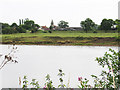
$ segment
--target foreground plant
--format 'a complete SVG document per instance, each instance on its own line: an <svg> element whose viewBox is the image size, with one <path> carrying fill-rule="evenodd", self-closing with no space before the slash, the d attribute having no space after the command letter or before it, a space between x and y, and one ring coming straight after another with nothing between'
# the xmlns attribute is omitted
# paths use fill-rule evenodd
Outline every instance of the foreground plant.
<svg viewBox="0 0 120 90"><path fill-rule="evenodd" d="M119 72L118 74L119 68L119 64L118 66L119 63L120 51L118 52L113 51L115 50L110 49L108 50L112 53L111 54L106 52L103 57L99 57L99 59L97 56L96 60L99 64L101 66L104 68L107 67L108 70L103 70L99 77L99 79L97 76L93 75L90 75L95 79L94 82L94 87L97 88L97 87L100 88L118 88L120 84L119 79Z"/></svg>
<svg viewBox="0 0 120 90"><path fill-rule="evenodd" d="M62 84L58 85L58 87L62 88L66 87L64 83L63 85L63 78L61 78L65 75L62 70L63 69L59 69L59 73L58 74L60 83Z"/></svg>
<svg viewBox="0 0 120 90"><path fill-rule="evenodd" d="M78 77L78 81L80 82L80 85L77 86L80 88L92 88L90 87L92 86L88 85L89 79L88 81L85 77L83 81L82 77Z"/></svg>
<svg viewBox="0 0 120 90"><path fill-rule="evenodd" d="M111 90L111 88L118 88L120 84L119 76L120 78L119 71L120 70L119 67L120 69L119 65L120 51L118 52L113 51L115 50L109 49L110 53L108 53L106 52L103 57L99 57L99 59L97 56L96 60L100 66L104 67L102 68L106 68L108 69L104 69L100 75L98 76L94 75L90 75L93 77L94 81L94 86L92 86L88 84L89 80L85 78L83 79L82 77L78 77L78 81L80 82L80 85L77 86L80 88L109 88L109 90ZM50 80L50 76L51 75L47 74L46 79L45 87L43 87L44 89L48 90L52 90L56 87L53 87L52 82L51 78ZM63 69L59 69L59 73L58 74L60 83L61 84L57 86L61 88L62 88L66 87L64 83L63 85L63 76L65 75L62 70ZM39 88L38 80L36 83L36 79L32 79L32 82L30 84L35 88ZM23 88L27 88L28 82L26 76L24 76L23 87Z"/></svg>
<svg viewBox="0 0 120 90"><path fill-rule="evenodd" d="M50 76L51 75L47 74L46 79L45 87L44 88L48 90L51 90L55 88L52 84L52 80L50 80Z"/></svg>
<svg viewBox="0 0 120 90"><path fill-rule="evenodd" d="M9 53L5 55L0 54L2 55L0 55L1 60L3 55L4 60L3 58L1 65L0 63L0 70L9 62L18 63L17 59L16 61L14 55L17 51L17 47L14 45L9 49L11 49Z"/></svg>
<svg viewBox="0 0 120 90"><path fill-rule="evenodd" d="M103 70L101 74L100 73L99 77L95 75L91 75L94 79L94 84L93 88L118 88L120 84L120 80L118 79L120 79L119 70L119 65L120 51L116 52L114 50L110 49L109 48L110 53L108 53L106 52L103 57L99 57L99 59L97 56L96 60L100 66L104 67L102 68L107 68L107 70ZM79 76L78 81L80 81L80 86L77 87L82 88L87 88L92 86L88 85L87 84L89 80L85 79L86 80L82 80L82 77L80 77Z"/></svg>
<svg viewBox="0 0 120 90"><path fill-rule="evenodd" d="M33 86L33 88L40 88L38 81L35 80L37 79L32 79L32 82L29 84Z"/></svg>
<svg viewBox="0 0 120 90"><path fill-rule="evenodd" d="M23 81L23 87L21 88L27 88L28 87L28 83L27 76L24 76Z"/></svg>

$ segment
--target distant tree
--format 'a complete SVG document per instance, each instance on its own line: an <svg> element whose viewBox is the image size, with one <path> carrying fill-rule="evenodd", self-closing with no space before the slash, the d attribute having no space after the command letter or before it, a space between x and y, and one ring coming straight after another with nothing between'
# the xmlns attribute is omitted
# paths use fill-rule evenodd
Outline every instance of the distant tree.
<svg viewBox="0 0 120 90"><path fill-rule="evenodd" d="M117 30L118 30L119 33L120 31L120 20L116 19L118 20L115 20Z"/></svg>
<svg viewBox="0 0 120 90"><path fill-rule="evenodd" d="M26 31L23 27L23 25L19 25L21 26L17 27L17 31L20 33L26 33Z"/></svg>
<svg viewBox="0 0 120 90"><path fill-rule="evenodd" d="M33 33L37 31L39 31L37 30L41 27L37 24L34 24L36 23L32 20L27 19L24 21L24 25L22 27L26 30L32 31L30 32Z"/></svg>
<svg viewBox="0 0 120 90"><path fill-rule="evenodd" d="M19 25L21 25L21 19L19 19Z"/></svg>
<svg viewBox="0 0 120 90"><path fill-rule="evenodd" d="M39 29L40 27L38 24L34 24L34 28Z"/></svg>
<svg viewBox="0 0 120 90"><path fill-rule="evenodd" d="M39 30L40 26L37 24L35 24L33 20L25 19L25 21L22 19L23 20L19 19L19 25L20 23L19 27L16 23L14 23L11 25L10 25L6 23L2 23L2 33L5 34L19 33L26 33L26 30L32 31L30 32L33 33Z"/></svg>
<svg viewBox="0 0 120 90"><path fill-rule="evenodd" d="M6 23L2 23L2 29L9 27L10 27L10 25Z"/></svg>
<svg viewBox="0 0 120 90"><path fill-rule="evenodd" d="M116 28L117 31L118 27L118 26L120 22L120 20L116 19L115 22L115 24L114 24Z"/></svg>
<svg viewBox="0 0 120 90"><path fill-rule="evenodd" d="M120 22L120 20L118 19L116 19L115 22L116 25L116 22Z"/></svg>
<svg viewBox="0 0 120 90"><path fill-rule="evenodd" d="M64 28L69 27L68 22L61 20L58 24L58 25L60 28Z"/></svg>
<svg viewBox="0 0 120 90"><path fill-rule="evenodd" d="M15 23L11 23L13 24L9 27L17 27L19 26Z"/></svg>
<svg viewBox="0 0 120 90"><path fill-rule="evenodd" d="M14 23L10 26L11 28L12 29L16 31L15 33L17 33L17 31L18 25L15 23Z"/></svg>
<svg viewBox="0 0 120 90"><path fill-rule="evenodd" d="M33 33L37 32L40 27L38 24L34 24L34 25L31 30L31 33Z"/></svg>
<svg viewBox="0 0 120 90"><path fill-rule="evenodd" d="M27 30L31 30L32 29L34 25L34 21L32 20L26 20L24 23L24 28Z"/></svg>
<svg viewBox="0 0 120 90"><path fill-rule="evenodd" d="M93 28L92 26L91 28L93 32L93 33L97 33L97 30L99 30L99 25L95 24Z"/></svg>
<svg viewBox="0 0 120 90"><path fill-rule="evenodd" d="M81 24L81 26L86 32L87 34L88 30L92 30L95 26L96 24L89 18L88 17L85 21L81 21L80 26Z"/></svg>
<svg viewBox="0 0 120 90"><path fill-rule="evenodd" d="M24 20L22 18L22 26L24 24Z"/></svg>
<svg viewBox="0 0 120 90"><path fill-rule="evenodd" d="M2 33L5 34L11 34L16 33L18 32L13 29L10 28L12 27L4 27L6 28L2 29Z"/></svg>
<svg viewBox="0 0 120 90"><path fill-rule="evenodd" d="M2 23L2 33L5 34L9 34L18 33L16 29L18 28L16 27L18 27L16 23L14 23L11 25L10 25L6 23Z"/></svg>
<svg viewBox="0 0 120 90"><path fill-rule="evenodd" d="M105 30L106 33L108 30L112 30L112 27L114 27L114 21L111 19L103 19L100 26L101 30Z"/></svg>

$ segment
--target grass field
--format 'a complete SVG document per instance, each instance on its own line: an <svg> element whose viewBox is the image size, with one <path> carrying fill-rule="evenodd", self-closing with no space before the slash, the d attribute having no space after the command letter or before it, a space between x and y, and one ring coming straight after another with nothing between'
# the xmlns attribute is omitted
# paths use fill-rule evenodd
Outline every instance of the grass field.
<svg viewBox="0 0 120 90"><path fill-rule="evenodd" d="M47 45L101 45L99 46L104 45L102 46L107 45L111 45L109 46L113 45L117 46L118 45L117 38L118 40L117 36L118 38L118 33L81 33L78 31L54 31L51 33L40 33L42 32L34 33L24 33L12 34L8 34L0 35L1 38L2 36L2 42L0 43L7 44L12 44L13 42L13 41L17 44L30 44Z"/></svg>

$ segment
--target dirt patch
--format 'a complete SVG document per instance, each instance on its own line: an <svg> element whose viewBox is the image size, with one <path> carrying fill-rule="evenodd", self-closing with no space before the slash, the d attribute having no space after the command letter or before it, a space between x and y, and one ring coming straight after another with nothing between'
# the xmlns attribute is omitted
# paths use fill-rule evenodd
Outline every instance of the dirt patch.
<svg viewBox="0 0 120 90"><path fill-rule="evenodd" d="M75 37L76 40L82 40L86 38L83 37Z"/></svg>
<svg viewBox="0 0 120 90"><path fill-rule="evenodd" d="M55 39L64 39L62 37L56 36L54 37L50 36L46 36L43 38Z"/></svg>
<svg viewBox="0 0 120 90"><path fill-rule="evenodd" d="M90 45L95 46L100 46L98 45L103 46L107 46L105 45L110 46L108 45L113 46L111 45L116 46L118 46L118 42L116 38L112 37L114 38L110 37L66 37L62 38L57 36L55 37L44 37L47 38L43 41L32 41L28 42L23 40L25 39L19 38L14 38L15 44L22 44L26 45L24 44L29 45L79 45L86 46ZM6 44L11 44L14 42L10 41L4 41L1 43ZM53 40L50 40L51 39Z"/></svg>
<svg viewBox="0 0 120 90"><path fill-rule="evenodd" d="M95 37L97 38L92 38L90 42L99 43L111 42L115 42L117 40L114 38L109 37L103 38Z"/></svg>
<svg viewBox="0 0 120 90"><path fill-rule="evenodd" d="M29 38L37 38L39 36L32 36L30 37L26 37Z"/></svg>

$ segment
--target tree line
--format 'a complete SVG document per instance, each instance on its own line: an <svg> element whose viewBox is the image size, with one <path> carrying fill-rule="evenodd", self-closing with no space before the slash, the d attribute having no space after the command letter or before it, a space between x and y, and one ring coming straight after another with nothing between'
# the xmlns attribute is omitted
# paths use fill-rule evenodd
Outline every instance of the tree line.
<svg viewBox="0 0 120 90"><path fill-rule="evenodd" d="M114 30L115 31L116 30L120 30L119 28L120 26L120 20L116 19L117 20L109 19L103 19L101 23L100 24L100 25L95 24L95 22L94 22L89 18L88 17L85 21L81 21L80 26L81 24L81 27L85 30L86 34L89 30L94 30L92 31L96 32L96 30L104 30L105 32L109 32L109 30Z"/></svg>
<svg viewBox="0 0 120 90"><path fill-rule="evenodd" d="M17 23L12 23L12 25L10 25L6 23L2 23L2 33L5 34L19 33L26 33L27 31L31 31L33 33L37 31L40 27L38 24L34 24L36 23L32 20L29 20L28 18L24 20L22 19L23 20L19 19L19 25L15 24Z"/></svg>
<svg viewBox="0 0 120 90"><path fill-rule="evenodd" d="M98 31L96 30L104 30L105 32L109 32L109 30L111 30L116 31L116 30L120 31L120 20L116 19L117 20L109 19L103 19L100 24L101 25L96 24L92 19L88 18L85 20L80 22L80 26L86 33L91 30L95 33ZM25 20L21 19L19 19L19 25L15 24L17 23L13 23L10 25L7 23L2 23L2 33L5 34L21 33L24 33L29 32L34 33L38 31L38 29L39 31L41 26L40 25L35 23L33 20L29 20L27 17ZM63 28L63 30L69 27L69 23L65 21L61 20L58 24L59 25L55 26L53 20L52 20L50 25L49 30L57 30L56 27L59 28Z"/></svg>

